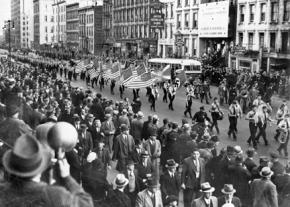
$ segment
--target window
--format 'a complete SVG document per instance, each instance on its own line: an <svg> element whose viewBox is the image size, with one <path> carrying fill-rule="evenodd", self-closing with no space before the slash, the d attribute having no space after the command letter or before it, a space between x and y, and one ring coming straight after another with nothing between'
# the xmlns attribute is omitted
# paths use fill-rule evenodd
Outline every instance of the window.
<svg viewBox="0 0 290 207"><path fill-rule="evenodd" d="M248 33L248 49L253 49L253 44L254 34L252 33Z"/></svg>
<svg viewBox="0 0 290 207"><path fill-rule="evenodd" d="M277 22L278 20L278 3L276 2L272 2L271 5L271 21L273 22Z"/></svg>
<svg viewBox="0 0 290 207"><path fill-rule="evenodd" d="M185 13L185 28L188 28L189 26L189 14L187 13Z"/></svg>
<svg viewBox="0 0 290 207"><path fill-rule="evenodd" d="M192 55L195 56L196 56L196 47L197 47L196 43L196 39L192 39Z"/></svg>
<svg viewBox="0 0 290 207"><path fill-rule="evenodd" d="M173 4L170 5L171 9L170 7L171 12L170 10L171 16L171 18L174 18L173 8Z"/></svg>
<svg viewBox="0 0 290 207"><path fill-rule="evenodd" d="M259 44L260 48L263 48L264 46L264 41L265 43L264 38L264 33L259 33Z"/></svg>
<svg viewBox="0 0 290 207"><path fill-rule="evenodd" d="M244 18L245 6L244 5L240 5L240 23L243 23L244 22Z"/></svg>
<svg viewBox="0 0 290 207"><path fill-rule="evenodd" d="M261 9L260 22L264 22L266 17L266 4L265 3L261 3Z"/></svg>
<svg viewBox="0 0 290 207"><path fill-rule="evenodd" d="M174 25L170 24L170 39L174 38L173 37L173 26Z"/></svg>
<svg viewBox="0 0 290 207"><path fill-rule="evenodd" d="M181 15L179 13L177 16L177 28L179 29L181 26Z"/></svg>
<svg viewBox="0 0 290 207"><path fill-rule="evenodd" d="M47 33L47 25L45 28L45 32Z"/></svg>
<svg viewBox="0 0 290 207"><path fill-rule="evenodd" d="M243 33L239 33L238 37L239 36L238 38L239 40L239 43L238 41L239 46L243 46Z"/></svg>
<svg viewBox="0 0 290 207"><path fill-rule="evenodd" d="M288 47L289 48L288 46L289 42L288 36L288 32L282 32L282 49L281 47L282 52L287 52L289 51Z"/></svg>
<svg viewBox="0 0 290 207"><path fill-rule="evenodd" d="M47 16L45 14L44 20L45 18L45 22L47 22Z"/></svg>
<svg viewBox="0 0 290 207"><path fill-rule="evenodd" d="M276 33L270 33L270 48L272 51L275 50L276 46L275 48L276 44Z"/></svg>
<svg viewBox="0 0 290 207"><path fill-rule="evenodd" d="M181 0L177 0L177 7L181 7Z"/></svg>
<svg viewBox="0 0 290 207"><path fill-rule="evenodd" d="M185 0L185 6L189 6L189 0Z"/></svg>
<svg viewBox="0 0 290 207"><path fill-rule="evenodd" d="M197 13L193 13L193 29L197 28L197 22L198 18Z"/></svg>
<svg viewBox="0 0 290 207"><path fill-rule="evenodd" d="M284 6L283 17L283 21L289 21L290 17L289 19L290 15L290 0L284 0Z"/></svg>
<svg viewBox="0 0 290 207"><path fill-rule="evenodd" d="M189 44L188 38L184 38L184 52L185 54L188 53L188 42Z"/></svg>
<svg viewBox="0 0 290 207"><path fill-rule="evenodd" d="M252 22L254 21L255 5L256 4L251 4L250 7L250 19L249 17L251 23Z"/></svg>
<svg viewBox="0 0 290 207"><path fill-rule="evenodd" d="M165 8L165 18L169 17L168 16L168 5L166 5Z"/></svg>
<svg viewBox="0 0 290 207"><path fill-rule="evenodd" d="M167 31L168 27L167 29L167 24L165 24L164 30L165 40L167 37Z"/></svg>

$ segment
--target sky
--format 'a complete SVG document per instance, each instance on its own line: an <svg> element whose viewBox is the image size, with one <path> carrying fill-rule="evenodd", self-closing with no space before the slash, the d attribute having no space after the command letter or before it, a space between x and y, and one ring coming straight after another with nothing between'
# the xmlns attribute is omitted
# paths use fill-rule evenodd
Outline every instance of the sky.
<svg viewBox="0 0 290 207"><path fill-rule="evenodd" d="M4 21L10 19L10 4L11 0L0 0L0 6L1 4L0 9L0 34L2 34L2 28L4 25Z"/></svg>

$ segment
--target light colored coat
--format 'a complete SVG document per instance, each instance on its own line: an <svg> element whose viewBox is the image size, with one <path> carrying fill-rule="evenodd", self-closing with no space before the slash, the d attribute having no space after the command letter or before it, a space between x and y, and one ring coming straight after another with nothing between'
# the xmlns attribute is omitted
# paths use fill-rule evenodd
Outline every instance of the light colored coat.
<svg viewBox="0 0 290 207"><path fill-rule="evenodd" d="M134 207L152 207L154 206L152 202L152 200L149 193L147 189L144 190L138 193L136 201L136 206ZM162 199L160 190L157 190L155 193L155 207L163 207Z"/></svg>
<svg viewBox="0 0 290 207"><path fill-rule="evenodd" d="M252 182L251 187L251 194L253 197L253 207L278 207L278 199L276 187L272 182L271 180L261 179L256 179Z"/></svg>

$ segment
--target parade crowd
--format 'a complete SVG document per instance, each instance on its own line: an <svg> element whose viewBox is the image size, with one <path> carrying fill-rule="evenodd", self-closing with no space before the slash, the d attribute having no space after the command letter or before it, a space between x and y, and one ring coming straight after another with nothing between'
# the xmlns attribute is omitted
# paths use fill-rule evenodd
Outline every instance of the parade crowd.
<svg viewBox="0 0 290 207"><path fill-rule="evenodd" d="M187 207L288 207L290 199L290 165L283 165L280 160L282 156L288 157L287 147L289 139L290 118L287 101L283 101L276 114L275 121L272 117L271 97L279 88L276 78L266 74L229 73L220 78L218 93L219 97L211 97L209 84L210 76L203 73L199 79L190 80L184 85L186 92L186 108L183 115L192 117L192 123L183 118L181 125L166 118L161 121L156 114L144 117L139 90L135 89L132 104L128 98L123 97L124 86L120 85L119 90L122 101L107 100L102 93L93 93L93 87L99 85L101 91L107 82L102 76L89 81L88 74L74 74L74 70L69 70L53 63L40 63L25 59L16 59L10 66L7 60L1 58L0 69L0 121L0 154L1 160L0 207L65 206L160 207L164 206L177 207L180 201ZM78 140L73 150L54 152L47 141L51 128L59 122L69 122L78 133ZM219 149L220 138L218 123L228 118L229 124L228 136L237 139L237 122L244 112L249 123L250 136L248 140L249 148L244 150L238 145L229 145L225 148ZM255 160L256 150L262 136L265 145L269 145L265 130L270 121L277 124L277 133L274 138L280 143L277 152L272 152L267 156L260 156L258 164ZM173 101L179 85L167 81L159 85L163 90L163 102L169 101L169 109L174 110ZM158 85L147 88L146 94L151 105L151 110L155 112L155 101L159 96ZM211 105L209 115L202 105L199 111L192 115L191 110L193 99L199 99ZM79 75L91 86L87 89L71 86L70 82L77 79ZM118 172L112 184L107 181L107 175L115 167ZM116 82L110 81L111 94L115 94ZM228 113L224 113L220 108L229 103ZM50 172L53 167L55 171L53 176Z"/></svg>

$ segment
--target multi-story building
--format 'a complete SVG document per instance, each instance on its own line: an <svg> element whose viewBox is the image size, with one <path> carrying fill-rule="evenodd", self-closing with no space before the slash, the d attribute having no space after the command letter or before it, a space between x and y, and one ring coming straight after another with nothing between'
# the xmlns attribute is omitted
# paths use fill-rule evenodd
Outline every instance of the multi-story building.
<svg viewBox="0 0 290 207"><path fill-rule="evenodd" d="M82 7L78 9L79 19L79 51L85 54L101 54L104 41L102 23L102 17L103 7L102 5L98 6L97 4L95 5Z"/></svg>
<svg viewBox="0 0 290 207"><path fill-rule="evenodd" d="M176 15L176 5L175 0L163 0L162 2L164 5L163 4L164 21L164 28L165 29L161 30L160 35L158 41L158 53L157 51L158 56L163 57L173 57L174 55L174 51L176 51L175 41L176 27L176 19L175 21Z"/></svg>
<svg viewBox="0 0 290 207"><path fill-rule="evenodd" d="M54 18L53 14L52 5L55 2L52 0L33 0L34 21L34 48L36 49L40 49L40 46L44 44L47 45L53 43L54 31Z"/></svg>
<svg viewBox="0 0 290 207"><path fill-rule="evenodd" d="M75 3L67 5L66 6L66 44L68 49L74 53L78 49L79 45L79 14L78 16L79 3Z"/></svg>
<svg viewBox="0 0 290 207"><path fill-rule="evenodd" d="M113 35L116 42L116 46L115 50L120 52L123 55L131 57L136 55L140 57L144 54L149 54L156 55L157 51L157 47L158 31L150 28L150 12L152 8L150 6L159 1L147 0L142 1L140 0L113 0Z"/></svg>
<svg viewBox="0 0 290 207"><path fill-rule="evenodd" d="M66 1L64 0L54 0L52 7L53 12L54 26L53 43L59 45L64 45L62 44L66 43Z"/></svg>
<svg viewBox="0 0 290 207"><path fill-rule="evenodd" d="M32 0L12 0L11 3L11 19L14 25L14 29L11 32L11 41L12 47L19 48L30 48L33 41L33 18L32 13L33 5Z"/></svg>
<svg viewBox="0 0 290 207"><path fill-rule="evenodd" d="M113 39L112 26L112 0L104 0L103 3L103 9L102 24L104 39L104 43L103 48L104 52L108 55L110 51L112 51L113 48L115 44L115 40Z"/></svg>
<svg viewBox="0 0 290 207"><path fill-rule="evenodd" d="M253 1L247 0L238 0L237 29L235 46L232 50L229 61L230 68L239 69L245 69L253 71L257 71L261 70L268 71L272 69L288 69L290 72L290 0L284 0L271 1L263 0Z"/></svg>

